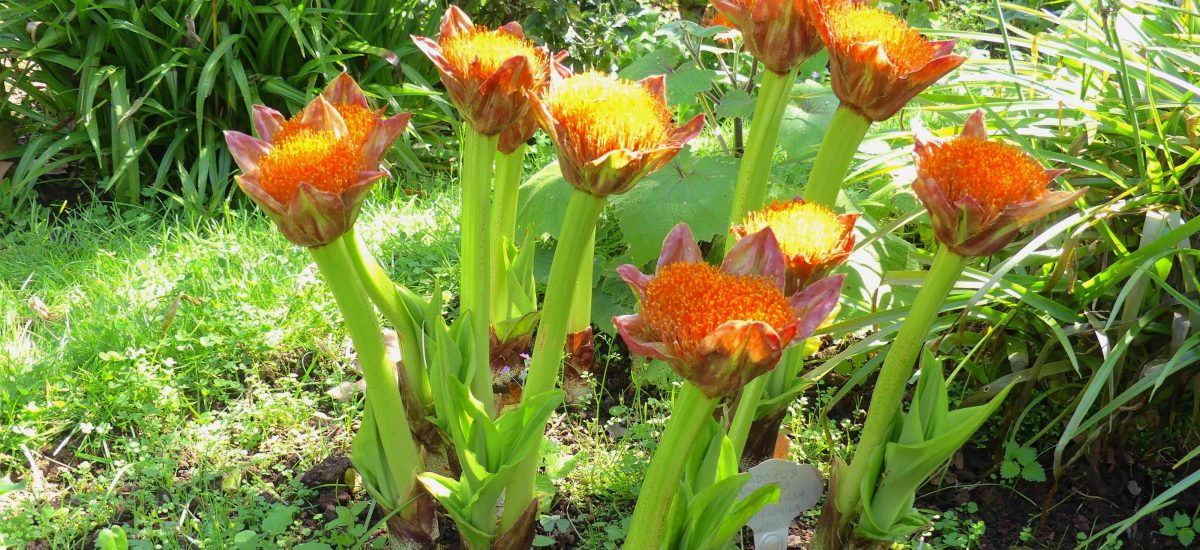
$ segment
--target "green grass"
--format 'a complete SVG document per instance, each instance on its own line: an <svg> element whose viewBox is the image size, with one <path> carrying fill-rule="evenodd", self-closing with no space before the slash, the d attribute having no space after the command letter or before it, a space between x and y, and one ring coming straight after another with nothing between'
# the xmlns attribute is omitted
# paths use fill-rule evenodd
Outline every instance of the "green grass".
<svg viewBox="0 0 1200 550"><path fill-rule="evenodd" d="M140 208L117 210L99 205L0 239L0 427L0 548L16 548L40 540L54 548L90 548L97 531L122 524L134 548L235 547L235 537L257 536L256 548L295 547L308 543L351 549L365 540L386 541L377 525L366 524L367 494L352 490L350 500L329 506L298 478L328 457L347 454L362 406L359 392L344 401L331 396L360 379L339 316L307 253L287 242L258 210L236 211L202 222ZM546 459L561 506L588 512L563 519L581 548L617 548L669 405L656 396L670 389L674 377L661 368L638 383L661 390L616 398L617 404L602 411L600 393L555 418L557 445L548 450ZM453 296L457 283L457 188L438 183L415 195L380 189L363 213L358 230L394 278L420 293ZM626 366L618 354L601 358L597 379ZM20 480L20 490L4 493L5 480ZM562 535L548 515L546 532Z"/></svg>
<svg viewBox="0 0 1200 550"><path fill-rule="evenodd" d="M220 543L245 528L255 529L256 516L305 496L294 478L328 455L346 452L360 403L336 401L325 392L357 377L336 309L305 252L286 242L260 213L228 213L217 220L197 223L135 209L117 213L99 206L69 216L65 223L0 239L0 421L0 471L25 481L26 490L0 497L0 548L42 538L55 547L77 547L92 532L111 523L130 522L143 531L139 538L171 545L190 539ZM391 197L366 209L362 226L366 237L389 252L380 256L396 277L419 292L453 288L454 201L445 188L425 198Z"/></svg>

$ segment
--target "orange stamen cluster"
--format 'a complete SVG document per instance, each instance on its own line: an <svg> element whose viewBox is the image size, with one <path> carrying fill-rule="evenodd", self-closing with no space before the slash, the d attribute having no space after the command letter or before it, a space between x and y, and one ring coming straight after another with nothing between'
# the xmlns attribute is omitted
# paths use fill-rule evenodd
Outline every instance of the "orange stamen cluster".
<svg viewBox="0 0 1200 550"><path fill-rule="evenodd" d="M352 144L361 145L380 119L379 115L375 111L356 103L334 104L335 108L342 117L347 128L347 138ZM272 138L273 143L277 145L284 143L309 128L300 120L301 116L295 116L285 122Z"/></svg>
<svg viewBox="0 0 1200 550"><path fill-rule="evenodd" d="M921 158L919 167L922 177L935 181L948 200L952 203L966 196L971 197L981 205L988 217L997 215L1010 205L1036 199L1043 195L1049 180L1044 169L1030 156L1018 148L1004 143L968 136L961 136L938 146Z"/></svg>
<svg viewBox="0 0 1200 550"><path fill-rule="evenodd" d="M654 334L684 354L693 351L706 336L725 322L735 320L760 321L780 330L793 319L793 313L787 299L779 289L765 278L727 274L706 263L674 263L661 268L647 286L645 299L642 305L642 316Z"/></svg>
<svg viewBox="0 0 1200 550"><path fill-rule="evenodd" d="M787 256L804 258L808 263L816 263L842 251L847 229L832 210L822 205L800 200L773 203L761 210L750 213L747 217L742 226L747 235L759 232L767 227L771 228L783 251Z"/></svg>
<svg viewBox="0 0 1200 550"><path fill-rule="evenodd" d="M905 21L890 13L877 8L855 3L847 3L830 10L827 15L827 23L834 40L842 48L846 48L855 43L879 42L888 59L894 67L898 75L908 74L928 64L934 58L934 48L920 33L908 26Z"/></svg>
<svg viewBox="0 0 1200 550"><path fill-rule="evenodd" d="M473 81L483 82L496 73L505 62L514 57L524 56L536 75L544 73L548 65L548 61L543 53L538 51L531 42L526 39L503 30L490 30L485 27L476 27L475 29L455 34L440 41L443 55L458 77Z"/></svg>
<svg viewBox="0 0 1200 550"><path fill-rule="evenodd" d="M578 144L583 157L595 159L615 150L647 151L660 147L668 140L671 127L671 116L664 101L638 83L610 77L596 72L586 72L575 75L552 87L544 101L553 117Z"/></svg>
<svg viewBox="0 0 1200 550"><path fill-rule="evenodd" d="M299 185L302 181L329 193L339 193L357 180L362 162L359 145L352 143L347 139L337 139L332 132L302 128L295 131L282 142L275 141L270 152L261 159L258 166L260 186L277 200L287 203L294 199Z"/></svg>

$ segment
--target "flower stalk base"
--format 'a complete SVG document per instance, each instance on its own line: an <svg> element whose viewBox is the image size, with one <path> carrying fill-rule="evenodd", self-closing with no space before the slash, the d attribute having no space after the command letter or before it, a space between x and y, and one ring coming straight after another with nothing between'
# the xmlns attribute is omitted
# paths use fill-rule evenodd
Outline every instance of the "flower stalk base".
<svg viewBox="0 0 1200 550"><path fill-rule="evenodd" d="M678 489L687 460L701 431L716 407L717 399L707 397L700 389L686 381L673 406L673 411L649 466L632 519L624 547L628 549L659 549L666 533L668 513Z"/></svg>
<svg viewBox="0 0 1200 550"><path fill-rule="evenodd" d="M476 350L487 350L490 342L490 314L491 240L489 236L490 190L498 140L498 136L485 136L468 124L464 126L463 143L461 239L460 256L460 311L470 311L472 339ZM485 407L490 415L495 413L488 353L475 353L471 384L472 393Z"/></svg>
<svg viewBox="0 0 1200 550"><path fill-rule="evenodd" d="M606 199L575 189L570 198L554 256L545 295L542 315L523 394L523 401L554 389L562 363L576 282L580 275L583 258L594 243L593 237L596 223ZM517 467L507 487L503 524L505 530L511 529L521 518L524 511L533 498L535 476L540 455L536 450Z"/></svg>
<svg viewBox="0 0 1200 550"><path fill-rule="evenodd" d="M367 386L365 415L370 419L388 418L386 424L364 421L367 426L374 426L379 445L374 452L358 456L372 456L374 464L359 463L355 465L372 477L372 489L389 501L381 504L390 509L404 506L417 481L416 477L422 467L419 453L415 444L393 366L386 357L386 350L374 310L366 292L355 273L354 263L343 241L337 240L325 246L309 249L335 299L342 313L360 362Z"/></svg>
<svg viewBox="0 0 1200 550"><path fill-rule="evenodd" d="M508 283L504 258L506 243L516 243L516 213L523 166L527 146L523 144L509 154L498 151L495 156L495 168L494 189L490 220L491 250L490 281L491 319L494 323L505 320L509 317Z"/></svg>
<svg viewBox="0 0 1200 550"><path fill-rule="evenodd" d="M925 280L898 334L892 343L879 373L869 406L866 420L851 462L844 475L838 481L836 506L841 515L841 527L856 516L855 511L861 500L860 484L869 469L872 455L881 451L900 414L906 385L913 372L914 364L926 341L929 328L937 316L948 293L965 267L968 260L943 246L936 255Z"/></svg>

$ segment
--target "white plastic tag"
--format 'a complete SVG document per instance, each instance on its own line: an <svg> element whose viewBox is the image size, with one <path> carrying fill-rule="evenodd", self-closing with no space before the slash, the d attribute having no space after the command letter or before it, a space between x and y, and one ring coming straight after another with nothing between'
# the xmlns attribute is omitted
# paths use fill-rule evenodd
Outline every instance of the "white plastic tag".
<svg viewBox="0 0 1200 550"><path fill-rule="evenodd" d="M822 495L824 487L823 479L819 471L811 465L794 463L784 459L770 459L759 464L748 470L752 477L741 490L739 497L743 497L762 486L773 483L779 484L780 498L777 503L764 506L747 524L753 530L756 550L787 550L788 530L793 519L816 504Z"/></svg>

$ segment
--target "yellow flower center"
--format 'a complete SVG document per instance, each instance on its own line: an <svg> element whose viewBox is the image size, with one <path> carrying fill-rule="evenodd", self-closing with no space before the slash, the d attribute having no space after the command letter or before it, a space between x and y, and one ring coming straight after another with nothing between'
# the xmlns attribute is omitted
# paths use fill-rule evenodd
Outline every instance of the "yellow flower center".
<svg viewBox="0 0 1200 550"><path fill-rule="evenodd" d="M671 128L671 115L664 101L638 83L593 72L586 72L575 75L552 87L548 93L545 102L554 118L578 144L584 159L595 159L614 150L646 151L659 147L667 141Z"/></svg>
<svg viewBox="0 0 1200 550"><path fill-rule="evenodd" d="M674 263L660 268L647 287L645 299L642 305L642 315L650 330L679 353L686 354L693 351L708 334L727 321L738 320L751 320L764 322L778 330L788 324L794 316L788 300L778 288L765 278L727 274L707 263Z"/></svg>
<svg viewBox="0 0 1200 550"><path fill-rule="evenodd" d="M1028 154L1014 146L999 142L968 136L961 136L937 146L921 158L919 168L922 177L934 181L951 203L968 196L980 203L988 217L997 215L1010 205L1039 198L1044 192L1049 181L1043 168Z"/></svg>
<svg viewBox="0 0 1200 550"><path fill-rule="evenodd" d="M850 229L843 225L836 214L830 209L822 205L797 199L790 201L773 203L761 210L750 213L742 224L747 236L770 226L783 252L790 257L801 257L811 264L818 263L822 260L842 251L842 245Z"/></svg>
<svg viewBox="0 0 1200 550"><path fill-rule="evenodd" d="M361 145L380 119L378 115L370 109L358 104L349 103L333 105L345 122L347 129L347 139L354 144ZM276 132L272 139L274 144L280 145L308 129L296 116L285 122L280 130Z"/></svg>
<svg viewBox="0 0 1200 550"><path fill-rule="evenodd" d="M834 8L827 13L827 21L834 41L841 49L846 48L855 43L879 42L884 52L895 68L897 75L906 75L926 65L933 59L934 48L920 33L908 26L905 21L886 11L877 8L855 3L847 3Z"/></svg>
<svg viewBox="0 0 1200 550"><path fill-rule="evenodd" d="M301 128L296 130L281 143L276 140L271 151L262 158L258 164L260 184L272 197L286 204L295 197L300 182L306 182L320 190L332 193L339 193L357 180L361 166L360 144L351 143L347 138L336 139L332 132Z"/></svg>
<svg viewBox="0 0 1200 550"><path fill-rule="evenodd" d="M535 74L542 74L548 66L548 60L526 39L503 30L490 30L485 27L476 27L475 29L453 35L440 42L443 55L459 77L472 81L483 82L496 73L505 62L514 57L525 56Z"/></svg>

